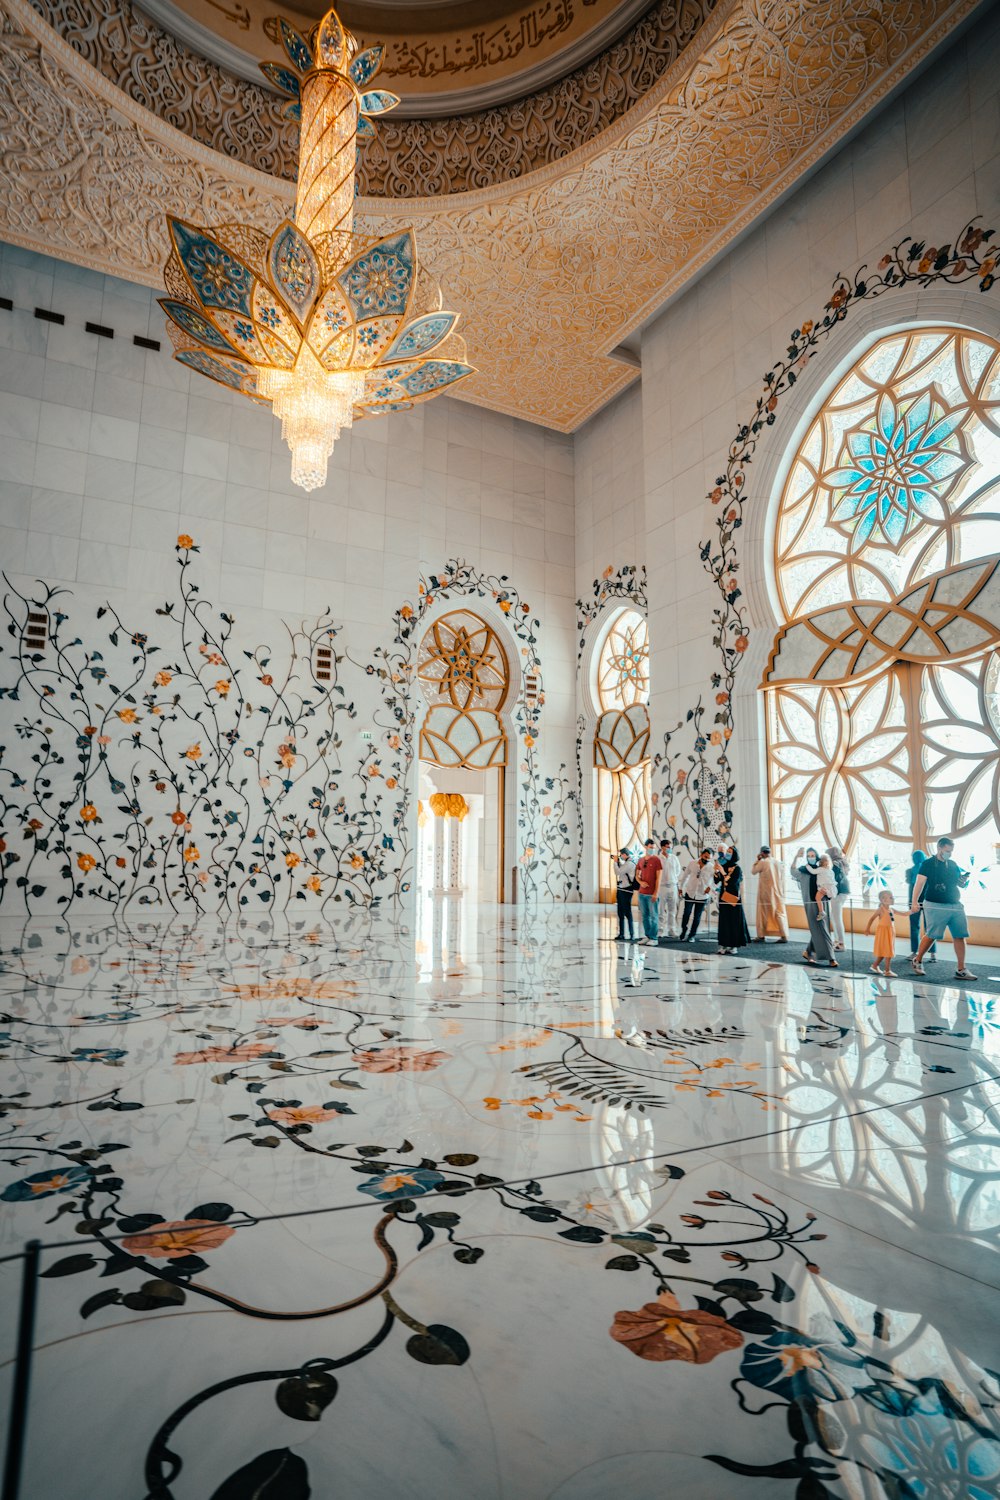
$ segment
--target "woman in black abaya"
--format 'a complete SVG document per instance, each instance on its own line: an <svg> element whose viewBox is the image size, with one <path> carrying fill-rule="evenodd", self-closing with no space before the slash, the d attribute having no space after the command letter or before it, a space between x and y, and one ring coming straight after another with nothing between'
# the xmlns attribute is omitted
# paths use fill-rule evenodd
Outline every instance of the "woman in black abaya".
<svg viewBox="0 0 1000 1500"><path fill-rule="evenodd" d="M738 948L748 945L750 938L743 907L743 876L736 847L731 845L717 860L715 878L719 889L718 952L724 955L733 954Z"/></svg>

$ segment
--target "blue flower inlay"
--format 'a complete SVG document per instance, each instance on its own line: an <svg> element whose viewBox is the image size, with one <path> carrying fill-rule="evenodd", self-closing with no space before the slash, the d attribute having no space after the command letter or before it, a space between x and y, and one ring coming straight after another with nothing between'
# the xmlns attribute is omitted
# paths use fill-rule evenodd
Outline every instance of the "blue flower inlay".
<svg viewBox="0 0 1000 1500"><path fill-rule="evenodd" d="M434 1191L445 1179L441 1173L423 1168L418 1168L387 1174L374 1178L359 1185L358 1191L363 1192L381 1201L387 1201L417 1197Z"/></svg>
<svg viewBox="0 0 1000 1500"><path fill-rule="evenodd" d="M363 51L356 56L349 68L349 74L357 89L363 89L377 74L381 69L385 50L383 45L379 44Z"/></svg>
<svg viewBox="0 0 1000 1500"><path fill-rule="evenodd" d="M233 353L232 347L220 331L198 310L179 300L162 298L158 300L169 317L188 334L208 347L224 353Z"/></svg>
<svg viewBox="0 0 1000 1500"><path fill-rule="evenodd" d="M26 1201L71 1191L83 1185L89 1178L90 1174L86 1167L76 1165L61 1169L48 1169L11 1183L0 1194L0 1199L10 1202Z"/></svg>

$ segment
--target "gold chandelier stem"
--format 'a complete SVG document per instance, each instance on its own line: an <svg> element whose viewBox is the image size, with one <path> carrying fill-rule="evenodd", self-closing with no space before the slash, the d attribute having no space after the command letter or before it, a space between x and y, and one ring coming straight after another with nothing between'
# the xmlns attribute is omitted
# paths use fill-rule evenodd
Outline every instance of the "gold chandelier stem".
<svg viewBox="0 0 1000 1500"><path fill-rule="evenodd" d="M333 71L318 70L304 79L301 96L300 148L295 217L298 228L310 239L335 231L352 232L355 184L355 160L358 107L357 93L349 82Z"/></svg>

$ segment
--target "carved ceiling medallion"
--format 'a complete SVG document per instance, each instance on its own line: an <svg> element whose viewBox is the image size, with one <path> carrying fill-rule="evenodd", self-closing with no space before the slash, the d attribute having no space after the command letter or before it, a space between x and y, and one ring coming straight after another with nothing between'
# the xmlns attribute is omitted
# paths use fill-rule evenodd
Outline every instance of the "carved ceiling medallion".
<svg viewBox="0 0 1000 1500"><path fill-rule="evenodd" d="M399 204L370 196L359 199L356 227L377 237L414 227L424 263L453 304L470 310L464 327L470 362L478 366L464 399L568 433L635 379L638 373L607 354L681 288L844 136L977 6L977 0L885 0L875 9L856 0L788 4L786 0L723 0L683 52L678 51L636 104L587 145L551 158L515 183L497 182L505 163L484 162L447 122L406 121L434 138L434 150L410 140L364 162L368 178L393 190L404 180L427 195ZM169 211L196 223L250 222L269 235L289 211L292 185L207 147L164 122L179 94L194 136L207 125L193 102L198 88L180 52L176 70L151 62L142 88L160 88L163 104L155 113L138 102L131 59L114 83L54 32L26 0L0 0L0 235L13 242L156 287L167 251L162 215ZM124 37L136 16L110 0L37 0L44 12L91 14L102 4L105 41L86 44L104 57L115 18ZM247 110L236 89L223 142L241 156L268 113ZM601 114L600 78L577 85L579 109ZM466 182L487 178L480 190L440 196L464 172ZM273 133L261 149L277 162Z"/></svg>

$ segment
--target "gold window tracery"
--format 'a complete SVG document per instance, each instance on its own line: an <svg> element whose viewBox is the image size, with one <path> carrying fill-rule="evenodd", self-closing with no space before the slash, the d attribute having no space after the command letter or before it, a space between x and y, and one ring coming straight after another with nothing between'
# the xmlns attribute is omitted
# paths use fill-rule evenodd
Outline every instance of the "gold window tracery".
<svg viewBox="0 0 1000 1500"><path fill-rule="evenodd" d="M421 641L417 658L417 677L428 707L420 733L420 758L442 766L485 769L506 764L507 740L499 714L509 689L509 665L504 647L493 628L472 612L458 609L432 622Z"/></svg>
<svg viewBox="0 0 1000 1500"><path fill-rule="evenodd" d="M602 640L595 667L594 688L600 711L594 734L594 762L598 775L598 839L599 883L602 899L614 900L612 862L620 847L640 848L651 829L651 776L649 754L649 712L648 630L645 618L635 609L625 609L614 617Z"/></svg>
<svg viewBox="0 0 1000 1500"><path fill-rule="evenodd" d="M868 888L888 885L905 899L904 873L913 847L926 849L946 833L964 841L958 858L973 873L967 900L971 910L991 910L1000 888L995 872L1000 838L1000 717L996 709L1000 654L1000 342L960 328L925 327L885 336L872 345L841 378L809 424L788 471L776 517L773 570L781 623L765 676L771 842L787 861L801 844L845 847Z"/></svg>

